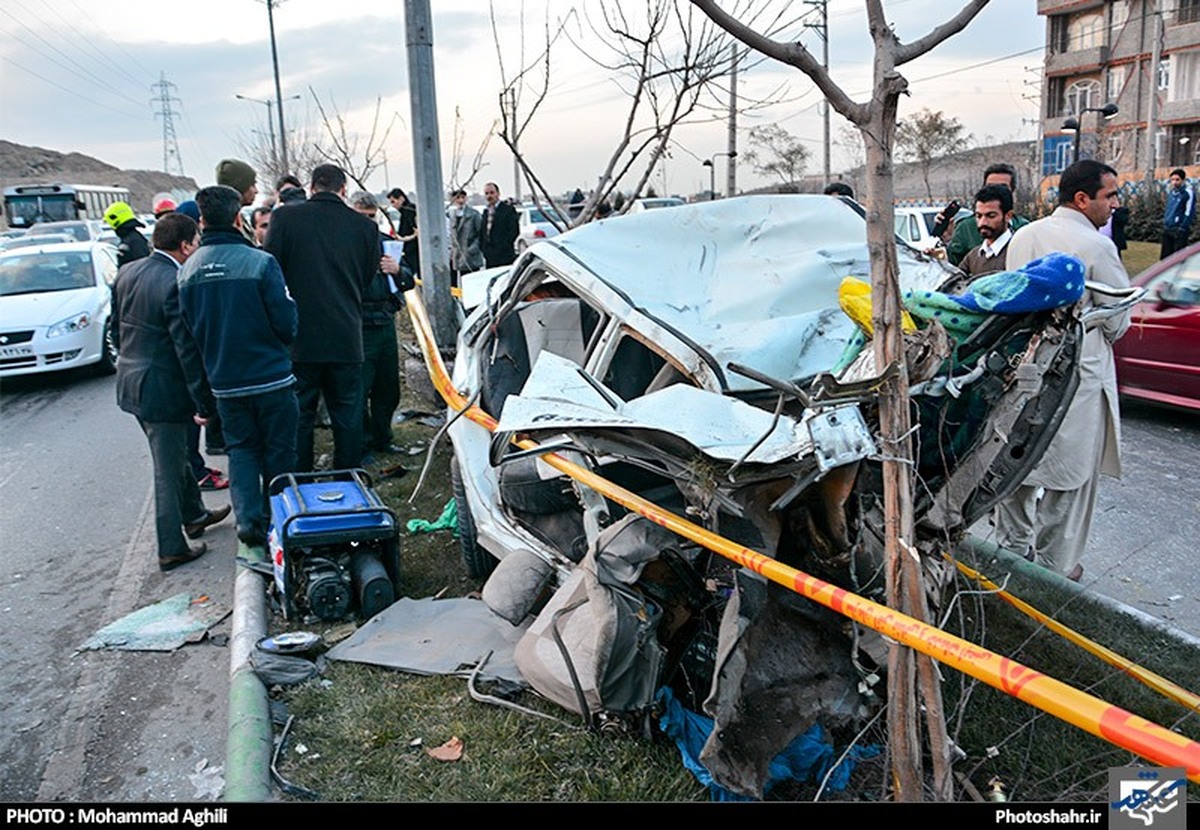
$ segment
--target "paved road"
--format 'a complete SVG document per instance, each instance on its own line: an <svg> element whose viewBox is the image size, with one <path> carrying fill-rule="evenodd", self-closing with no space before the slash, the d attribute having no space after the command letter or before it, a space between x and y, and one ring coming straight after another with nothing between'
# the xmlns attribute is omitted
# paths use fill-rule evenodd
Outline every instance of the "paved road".
<svg viewBox="0 0 1200 830"><path fill-rule="evenodd" d="M155 800L208 798L224 758L228 650L204 643L165 654L74 651L98 628L134 610L183 591L204 592L227 604L232 603L233 531L225 527L210 529L207 539L218 552L168 575L159 574L154 558L149 454L135 420L115 407L112 379L63 374L5 381L0 392L0 516L0 615L5 633L5 671L0 674L0 800ZM210 505L223 503L225 495L207 496Z"/></svg>
<svg viewBox="0 0 1200 830"><path fill-rule="evenodd" d="M1200 419L1198 415L1122 401L1122 479L1103 478L1088 551L1083 560L1085 570L1082 585L1138 609L1200 639L1200 569L1196 565L1200 541ZM990 529L981 523L974 531L987 539Z"/></svg>

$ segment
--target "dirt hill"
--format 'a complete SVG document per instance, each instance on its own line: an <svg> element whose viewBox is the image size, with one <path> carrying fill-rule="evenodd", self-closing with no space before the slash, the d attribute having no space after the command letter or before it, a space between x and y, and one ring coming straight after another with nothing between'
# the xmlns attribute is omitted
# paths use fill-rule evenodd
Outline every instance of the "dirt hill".
<svg viewBox="0 0 1200 830"><path fill-rule="evenodd" d="M74 184L119 185L130 189L132 207L139 212L150 212L152 195L161 192L171 192L180 198L188 197L198 189L194 179L148 170L123 170L81 153L64 153L54 150L17 144L6 140L0 140L0 187L21 184L60 182Z"/></svg>

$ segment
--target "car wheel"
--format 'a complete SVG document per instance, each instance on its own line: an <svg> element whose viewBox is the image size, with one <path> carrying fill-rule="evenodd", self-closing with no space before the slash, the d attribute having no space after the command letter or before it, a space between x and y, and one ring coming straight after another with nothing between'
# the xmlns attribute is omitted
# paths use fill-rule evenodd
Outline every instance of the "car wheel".
<svg viewBox="0 0 1200 830"><path fill-rule="evenodd" d="M101 376L111 375L116 372L116 365L118 357L118 352L113 341L111 319L105 323L102 339L100 360L93 367L94 373Z"/></svg>
<svg viewBox="0 0 1200 830"><path fill-rule="evenodd" d="M460 549L468 576L474 579L484 579L490 575L497 565L496 559L478 544L476 528L465 494L461 470L456 458L451 459L451 484L456 503L457 527Z"/></svg>

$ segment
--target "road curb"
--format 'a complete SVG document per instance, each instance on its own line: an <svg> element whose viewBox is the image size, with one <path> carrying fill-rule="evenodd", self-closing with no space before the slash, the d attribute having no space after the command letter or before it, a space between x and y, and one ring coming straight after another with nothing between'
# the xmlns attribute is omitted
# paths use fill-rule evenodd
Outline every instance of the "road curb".
<svg viewBox="0 0 1200 830"><path fill-rule="evenodd" d="M1005 571L1019 577L1052 585L1059 590L1071 593L1107 610L1127 617L1137 624L1176 640L1188 647L1200 650L1199 638L1141 610L1094 591L1084 585L1072 582L1059 574L1029 561L991 541L969 534L960 545L960 549L972 554L979 564L995 564L996 570L986 575L994 582L998 581L999 571Z"/></svg>
<svg viewBox="0 0 1200 830"><path fill-rule="evenodd" d="M226 779L223 800L234 802L256 802L269 800L271 796L271 757L273 745L273 734L266 688L253 669L249 659L258 642L266 633L266 593L262 576L248 569L237 566L231 634L230 693L225 773Z"/></svg>

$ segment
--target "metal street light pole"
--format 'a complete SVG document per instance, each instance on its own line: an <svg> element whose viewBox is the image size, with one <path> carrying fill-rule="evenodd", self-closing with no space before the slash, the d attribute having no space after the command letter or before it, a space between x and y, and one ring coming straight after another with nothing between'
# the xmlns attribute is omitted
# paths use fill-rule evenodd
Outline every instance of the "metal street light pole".
<svg viewBox="0 0 1200 830"><path fill-rule="evenodd" d="M266 106L268 112L267 119L268 131L270 139L271 155L273 164L277 165L279 158L273 125L273 119L272 108L275 102L268 99L262 100L239 94L235 94L236 99L253 102L262 104Z"/></svg>
<svg viewBox="0 0 1200 830"><path fill-rule="evenodd" d="M1085 107L1080 110L1078 118L1072 117L1065 120L1061 126L1064 131L1074 131L1072 163L1079 162L1080 142L1080 136L1082 132L1082 119L1084 114L1088 112L1095 112L1099 114L1106 120L1113 118L1119 111L1118 105L1110 102L1101 107ZM1099 121L1097 126L1099 130Z"/></svg>
<svg viewBox="0 0 1200 830"><path fill-rule="evenodd" d="M716 199L715 190L715 158L725 156L732 160L737 156L737 151L715 152L710 158L703 161L702 165L708 167L710 171L710 201Z"/></svg>

